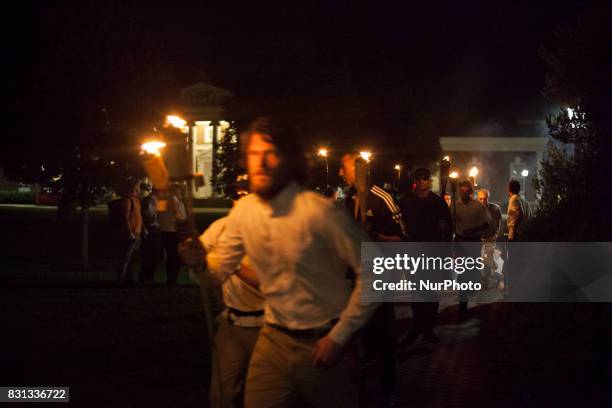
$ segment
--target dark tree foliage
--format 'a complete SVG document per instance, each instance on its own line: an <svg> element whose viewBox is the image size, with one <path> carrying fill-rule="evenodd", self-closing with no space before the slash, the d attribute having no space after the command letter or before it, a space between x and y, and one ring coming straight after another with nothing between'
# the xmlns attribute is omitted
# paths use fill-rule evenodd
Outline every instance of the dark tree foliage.
<svg viewBox="0 0 612 408"><path fill-rule="evenodd" d="M612 157L612 127L610 115L612 111L612 65L610 21L611 13L609 7L603 6L589 9L577 15L573 21L558 28L553 42L542 48L541 55L548 67L544 92L548 98L559 103L562 107L558 113L547 118L550 134L557 142L574 144L575 155L569 155L557 146L551 145L547 159L543 161L536 187L540 195L539 208L531 230L532 239L551 240L610 240L612 227L609 215L609 204L612 196L609 186L609 162Z"/></svg>
<svg viewBox="0 0 612 408"><path fill-rule="evenodd" d="M230 126L223 137L220 141L218 150L214 156L213 171L213 175L210 180L213 186L214 193L224 197L228 197L228 189L236 180L239 175L244 173L244 169L241 165L240 160L240 147L238 131L235 122L230 122Z"/></svg>

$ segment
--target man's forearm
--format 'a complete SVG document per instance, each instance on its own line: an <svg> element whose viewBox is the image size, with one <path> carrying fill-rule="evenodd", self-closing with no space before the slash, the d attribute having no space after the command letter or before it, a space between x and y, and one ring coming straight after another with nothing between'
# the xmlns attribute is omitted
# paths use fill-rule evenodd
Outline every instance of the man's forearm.
<svg viewBox="0 0 612 408"><path fill-rule="evenodd" d="M380 306L380 303L361 303L361 282L358 274L355 286L346 307L340 316L339 320L328 335L340 346L344 346L356 332L364 326L371 317L376 309Z"/></svg>

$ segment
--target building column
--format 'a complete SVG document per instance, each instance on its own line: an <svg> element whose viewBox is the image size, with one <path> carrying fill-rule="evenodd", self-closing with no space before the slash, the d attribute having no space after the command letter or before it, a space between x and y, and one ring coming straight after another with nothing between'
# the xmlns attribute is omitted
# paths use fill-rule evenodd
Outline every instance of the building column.
<svg viewBox="0 0 612 408"><path fill-rule="evenodd" d="M196 171L195 166L195 141L193 133L195 129L195 123L192 121L187 121L186 125L187 129L187 150L188 160L189 160L187 164L188 174L195 174ZM189 188L192 195L195 194L195 189L193 181L189 181L186 186Z"/></svg>
<svg viewBox="0 0 612 408"><path fill-rule="evenodd" d="M216 120L211 122L211 126L213 127L212 144L212 178L216 178L217 174L217 170L215 164L217 154L219 147L219 122L220 121ZM216 194L215 191L214 186L211 185L211 195L213 198Z"/></svg>

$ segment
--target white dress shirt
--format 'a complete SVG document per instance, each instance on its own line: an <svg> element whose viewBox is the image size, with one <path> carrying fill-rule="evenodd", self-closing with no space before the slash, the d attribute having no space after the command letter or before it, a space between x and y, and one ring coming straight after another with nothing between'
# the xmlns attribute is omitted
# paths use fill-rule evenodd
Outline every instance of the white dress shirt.
<svg viewBox="0 0 612 408"><path fill-rule="evenodd" d="M221 288L224 302L226 306L244 312L249 312L260 311L264 309L265 299L260 291L246 283L238 275L234 274L223 283ZM223 217L213 222L204 232L199 238L206 251L211 253L218 245L219 241L225 230L227 217ZM232 315L231 318L234 325L245 327L258 327L263 325L263 316L236 316ZM221 313L226 319L230 313L227 308ZM249 266L245 258L240 262L244 265Z"/></svg>
<svg viewBox="0 0 612 408"><path fill-rule="evenodd" d="M228 278L245 255L249 256L250 264L259 277L261 290L266 299L265 321L291 329L305 329L321 327L334 319L340 318L328 335L338 344L344 345L354 333L364 325L377 307L377 303L361 304L361 266L360 259L361 241L369 241L364 232L346 215L344 210L320 194L305 189L293 181L269 202L253 194L241 199L231 211L217 249L207 255L208 269L221 280ZM355 272L355 284L346 277L349 265Z"/></svg>

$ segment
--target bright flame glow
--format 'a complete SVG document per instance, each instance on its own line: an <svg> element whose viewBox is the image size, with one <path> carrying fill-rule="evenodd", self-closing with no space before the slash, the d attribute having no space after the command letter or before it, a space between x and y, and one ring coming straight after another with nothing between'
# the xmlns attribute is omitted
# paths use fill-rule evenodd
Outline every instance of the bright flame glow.
<svg viewBox="0 0 612 408"><path fill-rule="evenodd" d="M478 168L475 166L470 169L469 174L470 177L476 177L478 174Z"/></svg>
<svg viewBox="0 0 612 408"><path fill-rule="evenodd" d="M360 155L366 162L369 162L371 158L372 153L368 151L362 151L361 150Z"/></svg>
<svg viewBox="0 0 612 408"><path fill-rule="evenodd" d="M574 115L574 110L568 107L567 110L568 116L570 120L573 119Z"/></svg>
<svg viewBox="0 0 612 408"><path fill-rule="evenodd" d="M156 155L160 155L160 153L159 149L160 149L166 146L166 143L159 141L150 141L152 142L147 142L142 144L141 148L145 151L150 154Z"/></svg>
<svg viewBox="0 0 612 408"><path fill-rule="evenodd" d="M180 117L175 115L168 115L166 118L167 122L172 126L176 128L183 129L186 125L186 121Z"/></svg>
<svg viewBox="0 0 612 408"><path fill-rule="evenodd" d="M318 150L318 155L322 157L327 157L328 155L328 150L324 148L322 148Z"/></svg>
<svg viewBox="0 0 612 408"><path fill-rule="evenodd" d="M397 164L394 166L394 169L400 171L401 169L401 165Z"/></svg>
<svg viewBox="0 0 612 408"><path fill-rule="evenodd" d="M526 169L524 169L523 171L522 169L521 175L524 177L528 177L529 173L530 172Z"/></svg>
<svg viewBox="0 0 612 408"><path fill-rule="evenodd" d="M448 155L443 157L443 161L447 161L448 162L450 161L450 157Z"/></svg>
<svg viewBox="0 0 612 408"><path fill-rule="evenodd" d="M458 178L459 175L458 172L454 171L452 172L451 172L449 176L450 178L454 179Z"/></svg>

